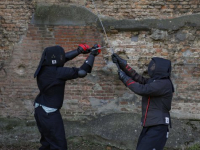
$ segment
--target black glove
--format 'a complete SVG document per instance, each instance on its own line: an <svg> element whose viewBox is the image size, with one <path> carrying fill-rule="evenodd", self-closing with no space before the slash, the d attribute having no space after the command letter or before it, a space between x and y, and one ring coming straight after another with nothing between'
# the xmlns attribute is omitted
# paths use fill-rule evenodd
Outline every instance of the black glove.
<svg viewBox="0 0 200 150"><path fill-rule="evenodd" d="M92 47L92 49L90 55L97 56L101 51L101 49L96 49L100 47L100 45L96 44ZM95 49L97 50L94 50Z"/></svg>
<svg viewBox="0 0 200 150"><path fill-rule="evenodd" d="M127 85L127 81L131 79L131 77L127 76L126 73L121 70L118 71L119 78L125 85L126 87Z"/></svg>
<svg viewBox="0 0 200 150"><path fill-rule="evenodd" d="M127 61L118 56L115 52L113 55L112 53L112 59L113 63L118 63L120 67L121 68L125 68L127 64Z"/></svg>
<svg viewBox="0 0 200 150"><path fill-rule="evenodd" d="M89 45L85 44L79 44L77 51L78 51L80 55L81 53L84 54L88 54L90 52L90 48Z"/></svg>
<svg viewBox="0 0 200 150"><path fill-rule="evenodd" d="M113 63L118 63L118 61L115 55L118 55L114 53L113 55L112 53L112 57L111 55Z"/></svg>

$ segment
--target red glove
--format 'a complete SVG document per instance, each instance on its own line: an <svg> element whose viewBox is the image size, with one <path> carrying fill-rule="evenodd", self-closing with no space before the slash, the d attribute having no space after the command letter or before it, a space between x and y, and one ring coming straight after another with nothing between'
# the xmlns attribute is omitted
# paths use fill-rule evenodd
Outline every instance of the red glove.
<svg viewBox="0 0 200 150"><path fill-rule="evenodd" d="M77 49L79 53L86 54L88 54L90 52L90 48L89 45L85 44L79 44L78 49Z"/></svg>

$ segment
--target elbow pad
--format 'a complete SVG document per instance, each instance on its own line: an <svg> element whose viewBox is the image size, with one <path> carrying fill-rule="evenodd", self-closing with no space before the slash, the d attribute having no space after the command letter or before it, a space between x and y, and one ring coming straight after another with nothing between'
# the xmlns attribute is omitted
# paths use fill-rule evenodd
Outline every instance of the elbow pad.
<svg viewBox="0 0 200 150"><path fill-rule="evenodd" d="M88 73L91 73L94 62L95 56L91 55L89 55L85 62L86 64L90 66L90 71L89 69Z"/></svg>
<svg viewBox="0 0 200 150"><path fill-rule="evenodd" d="M85 62L87 64L92 68L93 66L94 61L95 57L96 56L90 55L89 55Z"/></svg>
<svg viewBox="0 0 200 150"><path fill-rule="evenodd" d="M65 62L66 62L73 59L74 58L80 54L78 51L79 50L72 50L72 51L65 53Z"/></svg>
<svg viewBox="0 0 200 150"><path fill-rule="evenodd" d="M87 74L88 73L84 70L79 70L78 73L78 77L81 78L85 77Z"/></svg>
<svg viewBox="0 0 200 150"><path fill-rule="evenodd" d="M91 73L94 61L94 58L96 58L92 55L90 55L79 69L78 74L78 76L83 77L87 75L87 73Z"/></svg>

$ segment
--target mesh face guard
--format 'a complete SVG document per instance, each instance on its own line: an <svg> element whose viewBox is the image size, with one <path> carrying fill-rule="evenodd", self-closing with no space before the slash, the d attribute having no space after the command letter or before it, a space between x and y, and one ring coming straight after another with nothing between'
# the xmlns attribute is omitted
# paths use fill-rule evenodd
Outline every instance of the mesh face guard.
<svg viewBox="0 0 200 150"><path fill-rule="evenodd" d="M148 69L148 73L151 78L153 77L155 72L155 68L156 66L154 61L152 59L151 62L149 64Z"/></svg>

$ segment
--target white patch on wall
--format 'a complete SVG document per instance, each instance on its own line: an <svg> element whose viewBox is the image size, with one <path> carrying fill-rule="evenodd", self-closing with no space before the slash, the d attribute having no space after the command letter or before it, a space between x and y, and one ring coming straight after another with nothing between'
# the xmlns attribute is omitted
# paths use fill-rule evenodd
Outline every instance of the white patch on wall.
<svg viewBox="0 0 200 150"><path fill-rule="evenodd" d="M186 51L182 53L184 54L182 54L184 58L185 57L189 57L191 55L191 51L189 50Z"/></svg>
<svg viewBox="0 0 200 150"><path fill-rule="evenodd" d="M102 87L97 83L93 86L93 90L102 90Z"/></svg>

